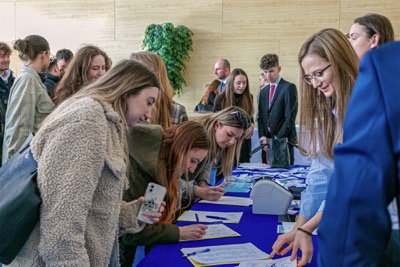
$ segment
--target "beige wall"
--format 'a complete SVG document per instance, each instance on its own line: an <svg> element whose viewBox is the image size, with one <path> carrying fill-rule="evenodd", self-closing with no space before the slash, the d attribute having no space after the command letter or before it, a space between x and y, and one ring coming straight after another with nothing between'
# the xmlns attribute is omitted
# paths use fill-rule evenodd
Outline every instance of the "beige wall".
<svg viewBox="0 0 400 267"><path fill-rule="evenodd" d="M154 23L172 22L176 25L184 24L194 32L194 51L190 54L191 58L187 65L185 77L187 84L177 101L185 105L188 111L192 111L203 94L204 85L214 80L213 67L216 59L223 57L229 59L233 68L241 66L249 75L251 92L256 95L260 70L258 66L260 58L267 53L279 54L282 67L282 77L297 84L299 69L297 62L297 54L300 47L307 37L323 28L333 27L347 33L355 17L371 12L383 14L391 20L396 33L396 40L400 35L400 0L367 0L361 1L345 0L307 1L285 0L247 0L243 1L235 0L84 0L16 0L12 1L0 0L0 8L3 25L0 39L7 42L33 34L40 34L49 41L53 53L65 47L75 51L81 44L88 43L95 44L101 47L110 55L114 62L127 57L134 51L140 51L144 32L147 25ZM18 73L21 62L14 53L11 67Z"/></svg>

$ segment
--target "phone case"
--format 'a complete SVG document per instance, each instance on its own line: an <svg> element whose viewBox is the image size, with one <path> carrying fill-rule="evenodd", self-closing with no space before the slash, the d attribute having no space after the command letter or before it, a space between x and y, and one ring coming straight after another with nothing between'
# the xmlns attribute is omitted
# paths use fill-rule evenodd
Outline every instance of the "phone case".
<svg viewBox="0 0 400 267"><path fill-rule="evenodd" d="M165 196L166 192L166 188L162 186L155 183L150 182L147 187L145 194L145 200L140 209L138 216L138 220L150 224L154 223L151 219L151 214L154 212L158 211L161 204Z"/></svg>

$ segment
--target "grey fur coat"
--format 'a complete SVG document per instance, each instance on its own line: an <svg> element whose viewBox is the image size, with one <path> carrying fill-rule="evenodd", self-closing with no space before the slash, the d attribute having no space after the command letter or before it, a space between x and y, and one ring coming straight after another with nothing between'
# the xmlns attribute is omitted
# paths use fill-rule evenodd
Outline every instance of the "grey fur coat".
<svg viewBox="0 0 400 267"><path fill-rule="evenodd" d="M43 202L41 208L40 221L22 250L10 266L108 266L113 249L117 249L116 240L118 234L135 233L142 229L136 218L137 210L133 202L126 203L122 201L122 193L126 185L126 165L124 159L124 146L125 130L118 115L109 104L101 103L90 98L83 98L76 100L67 100L54 112L39 130L31 144L33 154L38 163L38 185ZM118 265L118 257L110 265Z"/></svg>

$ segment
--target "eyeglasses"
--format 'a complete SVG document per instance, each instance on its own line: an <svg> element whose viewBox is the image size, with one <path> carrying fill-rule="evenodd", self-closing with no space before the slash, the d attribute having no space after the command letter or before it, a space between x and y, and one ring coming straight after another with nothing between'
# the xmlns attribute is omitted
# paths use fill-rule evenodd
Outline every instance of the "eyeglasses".
<svg viewBox="0 0 400 267"><path fill-rule="evenodd" d="M236 119L246 124L246 129L248 126L251 122L250 118L246 115L239 111L235 111L229 114L234 115L235 115Z"/></svg>
<svg viewBox="0 0 400 267"><path fill-rule="evenodd" d="M306 75L302 77L302 80L307 83L307 84L312 85L312 80L324 81L324 73L330 66L331 68L331 64L329 64L329 65L320 71L316 72L315 73Z"/></svg>

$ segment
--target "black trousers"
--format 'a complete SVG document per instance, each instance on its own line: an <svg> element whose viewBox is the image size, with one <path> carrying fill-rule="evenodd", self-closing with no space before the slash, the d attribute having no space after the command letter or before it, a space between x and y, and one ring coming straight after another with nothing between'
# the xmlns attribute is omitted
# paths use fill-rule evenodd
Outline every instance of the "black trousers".
<svg viewBox="0 0 400 267"><path fill-rule="evenodd" d="M123 236L119 238L119 248L120 266L123 267L132 267L135 258L137 247L138 246L133 245L129 245L124 242L123 240L124 236ZM145 246L145 255L146 255L150 252L153 247L154 246Z"/></svg>
<svg viewBox="0 0 400 267"><path fill-rule="evenodd" d="M251 143L251 139L245 139L242 144L240 155L240 158L239 163L249 163L250 161Z"/></svg>

